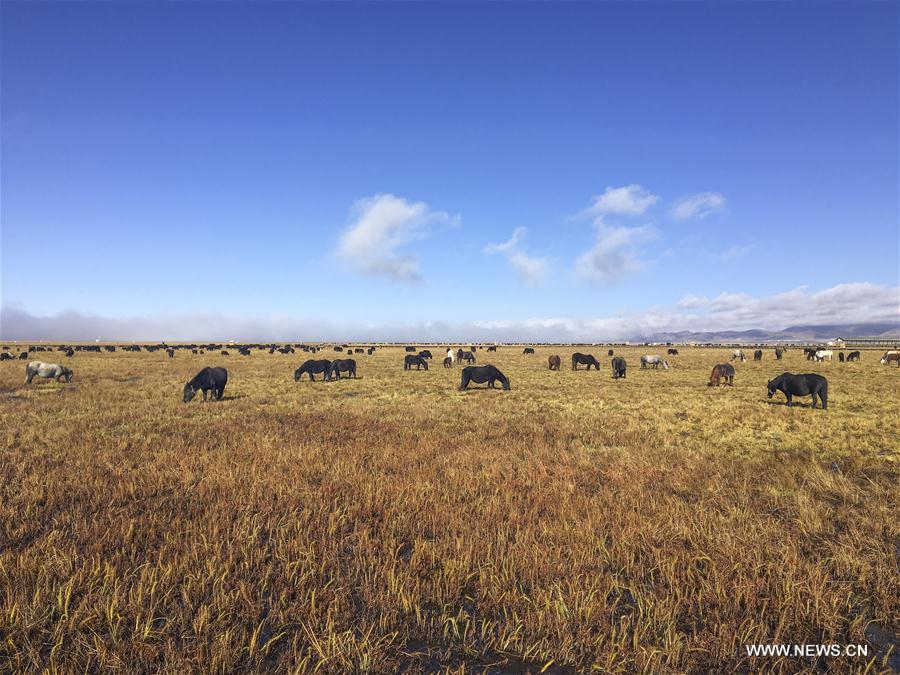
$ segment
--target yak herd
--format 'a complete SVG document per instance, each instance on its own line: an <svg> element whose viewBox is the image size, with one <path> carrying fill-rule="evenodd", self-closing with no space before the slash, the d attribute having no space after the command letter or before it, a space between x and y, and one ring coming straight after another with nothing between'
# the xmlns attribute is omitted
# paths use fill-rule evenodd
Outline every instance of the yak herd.
<svg viewBox="0 0 900 675"><path fill-rule="evenodd" d="M779 391L785 395L788 407L792 405L794 396L811 396L813 409L819 404L827 410L828 380L820 375L783 373L767 383L767 394L770 399ZM469 364L462 369L460 391L466 390L471 383L484 384L493 389L498 382L504 390L510 390L510 379L493 365L476 366L475 347L448 351L443 361L444 368L452 368L454 361ZM352 358L339 359L308 359L294 371L294 380L299 382L304 374L313 382L318 374L325 380L357 377L357 362ZM220 367L205 367L192 379L184 385L182 399L187 404L201 391L204 402L210 395L213 400L221 400L228 380L227 369ZM26 384L30 384L34 377L70 382L74 374L70 368L57 364L32 361L26 365ZM404 370L428 370L432 352L407 345L403 363ZM735 370L731 363L720 363L713 367L707 386L734 385ZM229 355L220 345L181 345L174 347L163 345L144 345L146 351L164 350L169 358L174 358L176 348L189 349L195 354L218 350L224 355ZM580 366L599 371L602 366L593 355L576 352L571 355L571 369L576 372ZM657 355L645 354L640 357L641 369L669 369L669 361ZM610 349L612 379L626 378L626 360ZM821 361L833 359L833 350L808 347L803 349L807 360ZM0 360L27 359L30 352L53 351L49 347L31 346L15 358L4 346ZM61 346L56 349L71 357L75 351L101 352L101 346ZM345 345L333 347L335 352L342 352L346 349L348 354L374 354L375 347L361 348ZM253 345L270 353L294 354L293 346ZM900 363L900 351L890 349L880 359L880 364ZM860 351L851 351L846 357L842 351L837 355L840 362L860 361ZM562 363L560 355L551 355L548 359L548 368L559 372ZM746 357L742 349L734 349L730 361L745 361ZM250 356L251 345L234 346L239 354ZM315 353L321 348L296 344L303 351ZM780 346L775 348L775 358L780 361L786 350ZM763 351L758 349L753 352L753 361L762 361ZM136 344L120 347L124 351L142 351ZM667 356L678 356L678 349L668 348ZM116 352L116 346L104 346L106 352ZM534 348L526 347L522 354L534 354ZM497 346L488 346L485 351L496 352Z"/></svg>

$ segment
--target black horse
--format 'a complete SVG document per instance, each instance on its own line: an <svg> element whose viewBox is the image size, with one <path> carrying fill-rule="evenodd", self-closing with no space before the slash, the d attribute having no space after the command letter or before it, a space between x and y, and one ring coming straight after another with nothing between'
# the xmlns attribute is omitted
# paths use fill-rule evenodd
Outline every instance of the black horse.
<svg viewBox="0 0 900 675"><path fill-rule="evenodd" d="M754 361L761 361L762 359L763 354L762 350L755 350L754 353Z"/></svg>
<svg viewBox="0 0 900 675"><path fill-rule="evenodd" d="M405 356L404 363L404 370L411 370L412 366L416 366L416 370L423 368L428 371L428 364L425 358L418 355L414 355L410 354Z"/></svg>
<svg viewBox="0 0 900 675"><path fill-rule="evenodd" d="M453 363L453 359L452 358L448 356L443 359L443 364L444 368L452 368Z"/></svg>
<svg viewBox="0 0 900 675"><path fill-rule="evenodd" d="M775 354L776 360L781 360L783 355L785 351L785 349L779 346L775 348Z"/></svg>
<svg viewBox="0 0 900 675"><path fill-rule="evenodd" d="M495 352L497 351L497 347L495 346L490 346L488 347L487 348L487 352Z"/></svg>
<svg viewBox="0 0 900 675"><path fill-rule="evenodd" d="M460 391L465 391L471 382L479 384L487 383L490 388L494 388L497 381L500 382L504 390L510 390L510 384L509 379L505 376L494 365L487 365L483 366L468 366L462 369L462 377L460 387Z"/></svg>
<svg viewBox="0 0 900 675"><path fill-rule="evenodd" d="M416 352L417 350L418 349L414 346L406 346L405 349L406 352Z"/></svg>
<svg viewBox="0 0 900 675"><path fill-rule="evenodd" d="M626 361L623 357L619 356L613 358L611 362L612 374L613 379L626 378L626 368L627 366Z"/></svg>
<svg viewBox="0 0 900 675"><path fill-rule="evenodd" d="M817 347L804 347L804 354L807 360L815 360L815 354L818 349Z"/></svg>
<svg viewBox="0 0 900 675"><path fill-rule="evenodd" d="M472 351L467 351L459 350L457 353L457 360L461 363L464 361L468 363L475 363L476 359Z"/></svg>
<svg viewBox="0 0 900 675"><path fill-rule="evenodd" d="M310 381L315 381L314 374L324 374L324 379L328 379L332 363L330 360L313 360L312 359L304 362L294 373L294 377L295 381L299 381L304 373L309 375Z"/></svg>
<svg viewBox="0 0 900 675"><path fill-rule="evenodd" d="M612 357L614 355L614 351L613 349L609 349L608 352L608 357Z"/></svg>
<svg viewBox="0 0 900 675"><path fill-rule="evenodd" d="M356 361L353 359L345 359L341 360L335 360L331 362L331 365L326 375L326 380L331 380L334 375L337 379L341 379L340 373L344 372L349 374L350 377L356 378Z"/></svg>
<svg viewBox="0 0 900 675"><path fill-rule="evenodd" d="M847 355L846 360L847 362L858 361L860 360L860 352L858 351L852 351Z"/></svg>
<svg viewBox="0 0 900 675"><path fill-rule="evenodd" d="M678 355L678 350L675 348L669 348L667 351L667 355L674 355L672 356Z"/></svg>
<svg viewBox="0 0 900 675"><path fill-rule="evenodd" d="M194 398L198 389L202 391L204 401L206 401L208 392L212 391L214 400L221 400L223 396L228 377L226 369L221 367L205 367L190 381L185 384L183 391L183 402L188 403Z"/></svg>
<svg viewBox="0 0 900 675"><path fill-rule="evenodd" d="M572 366L572 370L577 370L578 364L587 365L587 370L590 371L592 364L598 371L600 368L600 364L593 355L585 354L576 352L572 354L571 360Z"/></svg>
<svg viewBox="0 0 900 675"><path fill-rule="evenodd" d="M421 350L418 355L426 359L431 359L434 357L433 356L430 350Z"/></svg>
<svg viewBox="0 0 900 675"><path fill-rule="evenodd" d="M843 363L844 361L845 363L845 355L843 352L839 352L838 356L839 358L839 362Z"/></svg>
<svg viewBox="0 0 900 675"><path fill-rule="evenodd" d="M811 395L812 399L812 408L816 408L817 398L821 401L821 409L827 409L828 385L826 377L816 374L806 374L794 375L787 372L768 382L768 398L772 398L777 390L783 392L787 399L787 406L792 406L792 397Z"/></svg>
<svg viewBox="0 0 900 675"><path fill-rule="evenodd" d="M523 354L533 354L535 353L533 348L527 347L523 349Z"/></svg>

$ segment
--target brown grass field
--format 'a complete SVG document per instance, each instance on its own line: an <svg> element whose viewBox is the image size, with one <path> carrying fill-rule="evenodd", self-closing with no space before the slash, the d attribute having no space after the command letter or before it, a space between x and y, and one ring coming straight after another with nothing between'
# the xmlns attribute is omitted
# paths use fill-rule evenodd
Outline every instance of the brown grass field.
<svg viewBox="0 0 900 675"><path fill-rule="evenodd" d="M292 372L307 355L131 354L34 354L36 359L67 364L76 372L72 384L24 384L24 361L0 362L0 670L7 672L530 672L887 672L896 667L900 612L900 371L877 363L881 352L863 351L862 363L807 363L798 348L777 363L770 348L761 363L737 363L735 387L707 388L709 373L731 350L683 348L668 371L640 371L639 354L666 348L616 348L630 363L627 380L612 381L605 347L582 348L601 359L600 373L569 370L571 347L539 348L533 357L514 346L477 354L480 363L493 362L511 378L512 390L458 390L460 369L443 370L438 356L429 372L402 371L403 349L396 347L358 356L360 380L294 383ZM823 373L829 378L829 410L766 400L766 380L784 371ZM743 646L755 643L868 645L868 657L748 657ZM225 365L230 372L225 401L181 403L181 386L204 365ZM547 356L562 355L562 372L547 371Z"/></svg>

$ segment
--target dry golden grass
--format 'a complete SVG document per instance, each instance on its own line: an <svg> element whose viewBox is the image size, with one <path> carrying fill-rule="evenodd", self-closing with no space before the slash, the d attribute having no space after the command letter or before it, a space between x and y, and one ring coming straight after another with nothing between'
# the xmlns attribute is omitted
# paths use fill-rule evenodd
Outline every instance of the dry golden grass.
<svg viewBox="0 0 900 675"><path fill-rule="evenodd" d="M616 349L630 362L627 380L612 381L605 347L587 348L604 363L601 373L570 371L571 348L539 348L533 357L503 346L497 354L477 353L510 375L513 391L457 391L460 369L403 372L400 347L357 358L361 380L294 383L291 373L307 355L148 354L48 355L42 360L64 362L76 371L72 384L24 384L24 362L0 362L0 671L333 672L462 671L569 672L881 671L889 669L888 639L900 631L900 491L898 487L900 374L866 351L860 364L808 364L796 349L778 364L768 349L763 362L738 364L734 388L705 386L713 364L727 360L728 350L684 349L669 371L640 371L638 348ZM783 371L826 373L830 384L829 411L767 402L765 380ZM748 658L742 646L751 643L870 644L869 658ZM204 365L225 365L230 375L225 401L181 403L181 386ZM563 356L562 372L546 370L550 353Z"/></svg>

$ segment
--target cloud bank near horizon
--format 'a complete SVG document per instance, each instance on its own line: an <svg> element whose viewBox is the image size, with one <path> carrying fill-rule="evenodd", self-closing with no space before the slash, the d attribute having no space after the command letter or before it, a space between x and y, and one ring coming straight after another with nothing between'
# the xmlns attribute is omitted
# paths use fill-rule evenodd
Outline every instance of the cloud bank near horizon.
<svg viewBox="0 0 900 675"><path fill-rule="evenodd" d="M512 320L431 321L380 323L341 323L280 316L264 318L238 317L207 313L140 318L95 316L72 311L50 316L37 316L20 307L6 306L0 309L0 340L90 341L94 339L124 341L226 341L257 342L280 341L406 341L593 342L635 339L663 332L745 330L751 329L780 330L792 325L843 324L885 322L900 325L900 288L863 283L846 283L813 293L802 287L774 295L758 297L735 293L722 293L712 298L688 294L674 307L654 308L628 315L580 319L555 317Z"/></svg>

